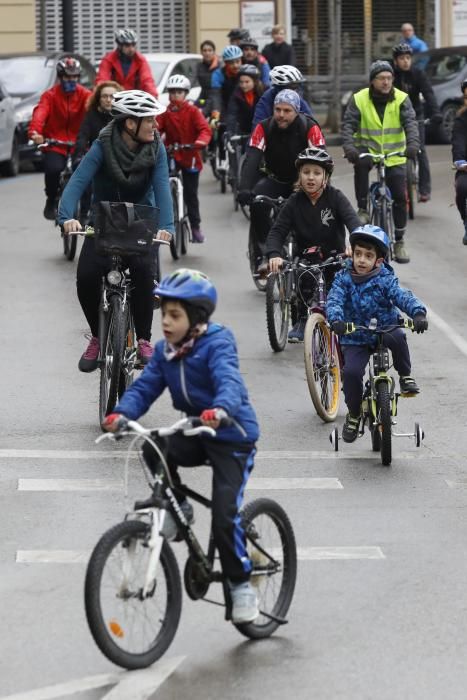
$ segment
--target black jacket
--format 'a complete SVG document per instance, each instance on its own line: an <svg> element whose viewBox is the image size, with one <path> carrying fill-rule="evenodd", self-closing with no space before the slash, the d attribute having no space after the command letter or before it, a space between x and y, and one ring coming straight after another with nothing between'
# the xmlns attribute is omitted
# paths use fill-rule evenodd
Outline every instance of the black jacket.
<svg viewBox="0 0 467 700"><path fill-rule="evenodd" d="M395 67L395 71L394 86L399 89L408 94L416 113L417 119L430 118L434 116L439 117L440 113L438 105L431 85L424 71L414 67L407 71L403 71ZM425 101L425 111L424 105L420 99L421 93Z"/></svg>
<svg viewBox="0 0 467 700"><path fill-rule="evenodd" d="M268 257L282 257L283 246L289 233L293 230L297 246L298 253L311 246L320 246L324 257L328 257L332 251L343 252L345 248L345 227L350 231L360 226L360 221L355 211L347 198L340 190L328 185L314 205L308 196L301 190L291 195L281 210L268 235L266 243L266 253Z"/></svg>
<svg viewBox="0 0 467 700"><path fill-rule="evenodd" d="M209 64L203 61L198 62L196 71L198 81L201 88L200 93L196 103L201 109L206 117L211 111L211 104L209 99L211 87L211 82L212 72L219 67L219 60L217 58Z"/></svg>
<svg viewBox="0 0 467 700"><path fill-rule="evenodd" d="M245 98L244 93L240 88L236 88L229 101L227 109L227 115L226 124L227 130L233 134L249 134L252 129L252 123L256 105L259 99L259 95L255 94L254 104L250 105Z"/></svg>
<svg viewBox="0 0 467 700"><path fill-rule="evenodd" d="M271 69L280 65L295 65L295 54L292 46L286 42L278 45L273 42L264 47L261 53L267 60Z"/></svg>
<svg viewBox="0 0 467 700"><path fill-rule="evenodd" d="M81 159L89 149L92 143L98 136L100 132L112 119L110 112L105 112L97 110L89 110L86 114L81 125L73 158L75 161Z"/></svg>
<svg viewBox="0 0 467 700"><path fill-rule="evenodd" d="M454 122L451 140L452 148L452 158L453 162L460 160L467 160L467 110L466 110L456 116Z"/></svg>

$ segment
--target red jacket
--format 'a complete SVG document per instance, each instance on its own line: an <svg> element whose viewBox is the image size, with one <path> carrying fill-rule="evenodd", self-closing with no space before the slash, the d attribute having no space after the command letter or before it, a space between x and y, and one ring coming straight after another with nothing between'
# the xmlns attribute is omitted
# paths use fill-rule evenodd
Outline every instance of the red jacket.
<svg viewBox="0 0 467 700"><path fill-rule="evenodd" d="M96 85L102 82L111 80L117 82L122 86L124 90L131 90L136 89L145 91L157 97L158 93L149 64L145 57L141 53L136 52L131 62L129 70L125 77L120 60L120 55L117 48L104 56L100 63L96 79Z"/></svg>
<svg viewBox="0 0 467 700"><path fill-rule="evenodd" d="M65 141L76 141L80 127L86 111L86 102L91 94L89 90L78 84L75 91L71 93L65 93L60 82L42 94L39 102L34 109L28 132L29 137L35 131L46 138L52 138ZM66 147L52 146L50 150L66 155Z"/></svg>
<svg viewBox="0 0 467 700"><path fill-rule="evenodd" d="M206 145L211 141L212 133L207 121L199 109L189 102L185 101L175 108L170 103L166 111L157 117L157 124L159 132L165 135L165 144L170 145L175 143L184 144L192 144L198 141L202 142ZM202 166L202 160L199 150L179 151L174 153L174 158L181 167L186 169L195 167L201 172Z"/></svg>

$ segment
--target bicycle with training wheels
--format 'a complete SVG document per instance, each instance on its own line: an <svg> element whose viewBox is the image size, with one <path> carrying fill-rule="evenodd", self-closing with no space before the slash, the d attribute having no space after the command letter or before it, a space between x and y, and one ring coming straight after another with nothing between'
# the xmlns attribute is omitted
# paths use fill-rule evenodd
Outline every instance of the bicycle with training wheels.
<svg viewBox="0 0 467 700"><path fill-rule="evenodd" d="M94 548L87 567L85 582L85 608L90 631L99 649L110 661L129 670L147 667L159 659L174 639L181 616L182 586L178 562L169 543L161 533L169 512L179 529L177 539L186 542L188 554L184 569L183 582L189 598L225 606L225 620L231 620L231 598L228 584L222 572L217 567L216 549L211 529L206 552L203 548L178 503L177 495L189 498L210 509L212 504L207 498L183 485L174 487L167 463L167 436L181 434L190 437L201 435L215 437L215 430L202 425L199 418L183 418L170 427L150 430L133 421L125 421L118 436L130 435L125 471L125 484L128 480L128 464L138 440L146 441L159 456L159 468L152 478L140 457L152 493L148 500L136 502L123 521L106 532ZM266 638L287 621L285 617L292 601L296 581L297 555L293 529L285 510L276 502L267 498L260 498L247 504L239 513L246 537L248 555L252 563L250 582L257 591L260 614L254 621L235 625L239 632L250 639ZM212 583L219 583L223 586L224 604L207 598ZM107 434L98 438L97 442L114 436ZM231 424L231 420L225 417L220 424Z"/></svg>
<svg viewBox="0 0 467 700"><path fill-rule="evenodd" d="M170 243L170 249L173 260L177 260L182 255L187 254L188 242L192 240L191 235L191 229L188 217L186 205L184 201L183 181L181 172L174 157L174 153L178 151L190 151L198 150L194 144L180 144L177 143L167 146L167 151L169 159L169 180L173 206L175 232Z"/></svg>
<svg viewBox="0 0 467 700"><path fill-rule="evenodd" d="M398 394L395 389L395 378L388 373L391 367L389 351L384 345L384 335L402 327L413 331L413 321L409 319L400 319L400 323L386 327L377 327L377 319L373 319L368 326L356 326L352 323L348 324L348 333L358 330L369 330L377 336L377 344L369 366L369 375L365 385L362 402L359 438L364 434L365 425L368 424L371 440L372 450L380 453L381 461L384 466L390 466L392 459L392 437L407 437L414 438L416 447L420 447L425 436L423 431L418 422L415 422L413 433L396 433L393 428L396 423L399 397L415 396L415 394ZM330 436L330 441L337 452L339 445L338 429L334 428Z"/></svg>
<svg viewBox="0 0 467 700"><path fill-rule="evenodd" d="M359 158L371 157L377 168L377 180L370 184L369 195L369 209L370 223L380 227L387 233L390 243L389 258L393 259L394 255L395 233L393 215L393 199L389 188L386 183L386 162L390 157L397 156L405 156L405 152L395 151L387 154L361 153Z"/></svg>
<svg viewBox="0 0 467 700"><path fill-rule="evenodd" d="M256 287L260 291L266 291L267 279L267 274L262 274L258 271L258 267L261 263L264 257L265 244L257 241L251 222L250 222L248 242L248 253L249 265L252 278ZM261 203L270 207L270 221L272 226L280 211L280 210L287 200L285 197L272 198L265 195L257 195L253 200L254 203Z"/></svg>
<svg viewBox="0 0 467 700"><path fill-rule="evenodd" d="M245 158L244 147L250 138L250 134L236 134L228 137L226 141L226 149L228 157L229 166L228 171L228 180L232 190L234 206L234 210L238 212L239 204L237 198L241 172ZM246 218L249 219L249 214L247 206L241 206L242 211Z"/></svg>

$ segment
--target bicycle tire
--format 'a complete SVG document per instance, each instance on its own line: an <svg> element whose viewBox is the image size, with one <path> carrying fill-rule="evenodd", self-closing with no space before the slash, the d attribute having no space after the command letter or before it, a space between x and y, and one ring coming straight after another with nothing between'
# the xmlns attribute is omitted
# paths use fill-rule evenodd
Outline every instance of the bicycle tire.
<svg viewBox="0 0 467 700"><path fill-rule="evenodd" d="M415 217L415 203L417 200L417 189L416 166L415 162L411 159L407 159L407 192L408 214L410 220L413 220Z"/></svg>
<svg viewBox="0 0 467 700"><path fill-rule="evenodd" d="M219 176L220 184L220 189L222 194L226 194L227 184L227 177L225 171L219 173L220 177Z"/></svg>
<svg viewBox="0 0 467 700"><path fill-rule="evenodd" d="M179 209L178 204L178 192L176 183L171 182L171 193L173 209L174 223L174 233L172 236L170 243L170 250L173 260L178 260L180 256L180 237L181 233Z"/></svg>
<svg viewBox="0 0 467 700"><path fill-rule="evenodd" d="M125 337L123 361L121 366L118 390L118 397L120 400L128 387L133 383L134 373L134 368L136 361L137 343L133 317L130 306L127 304L125 326Z"/></svg>
<svg viewBox="0 0 467 700"><path fill-rule="evenodd" d="M184 218L181 229L181 254L186 255L188 248L188 243L191 238L191 233L190 226L188 220Z"/></svg>
<svg viewBox="0 0 467 700"><path fill-rule="evenodd" d="M297 571L297 556L295 536L290 520L283 508L276 502L267 498L259 498L249 503L242 509L241 514L247 536L247 548L253 567L249 582L257 589L259 610L284 619L291 604L295 587ZM260 639L268 637L277 629L279 623L260 614L258 618L252 622L235 625L241 634L251 639ZM271 561L263 552L270 552L270 556L280 564L278 569L271 565ZM271 527L274 527L277 534L273 539Z"/></svg>
<svg viewBox="0 0 467 700"><path fill-rule="evenodd" d="M113 663L129 670L134 670L148 667L160 658L171 644L178 628L181 613L182 593L180 574L176 558L167 542L163 543L159 562L157 582L151 594L143 600L137 596L143 591L145 568L132 566L122 574L121 569L125 566L124 553L135 560L140 551L147 559L150 551L146 545L150 532L149 524L140 521L128 520L114 526L103 535L94 549L87 567L84 593L86 617L93 638L101 652ZM144 608L140 613L147 632L151 623L161 626L146 648L134 653L123 647L124 642L130 643L136 631L129 618L131 613L135 613L134 620L138 617L138 604L154 611L150 616ZM119 571L121 578L108 582L109 593L108 602L106 596L106 567L120 544L122 552ZM166 605L160 612L155 602L156 593L158 599L163 585L164 579L166 594ZM109 615L112 609L118 611L121 620ZM141 573L141 583L129 579L136 576ZM135 591L129 588L133 584Z"/></svg>
<svg viewBox="0 0 467 700"><path fill-rule="evenodd" d="M336 345L332 351L331 332L324 316L319 313L312 313L307 320L304 335L304 357L306 377L311 398L316 411L320 418L325 422L331 422L335 420L339 407L341 382L340 359Z"/></svg>
<svg viewBox="0 0 467 700"><path fill-rule="evenodd" d="M256 288L260 291L265 292L266 289L267 279L262 279L257 276L257 261L260 256L256 247L253 234L250 225L248 241L248 254L250 271L254 283Z"/></svg>
<svg viewBox="0 0 467 700"><path fill-rule="evenodd" d="M290 313L290 305L286 298L286 291L285 278L283 273L280 272L269 275L266 285L266 316L268 336L271 347L274 352L279 352L283 351L286 345L289 325Z"/></svg>
<svg viewBox="0 0 467 700"><path fill-rule="evenodd" d="M385 381L379 381L376 386L376 402L378 421L378 428L380 432L380 445L381 461L384 467L391 465L392 455L391 415L391 402L388 383Z"/></svg>
<svg viewBox="0 0 467 700"><path fill-rule="evenodd" d="M121 308L121 298L116 294L110 296L109 309L105 315L104 332L99 337L101 352L99 406L99 419L101 424L104 419L113 409L117 401L125 339L125 316Z"/></svg>

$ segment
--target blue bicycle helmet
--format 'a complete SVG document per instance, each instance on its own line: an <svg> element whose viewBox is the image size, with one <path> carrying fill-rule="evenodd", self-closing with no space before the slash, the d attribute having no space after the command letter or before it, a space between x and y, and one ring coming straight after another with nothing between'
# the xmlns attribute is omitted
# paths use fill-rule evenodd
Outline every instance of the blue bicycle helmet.
<svg viewBox="0 0 467 700"><path fill-rule="evenodd" d="M352 250L359 241L365 241L374 245L382 253L383 257L386 257L389 251L390 243L389 238L382 228L369 224L365 224L354 229L350 234L349 239Z"/></svg>
<svg viewBox="0 0 467 700"><path fill-rule="evenodd" d="M206 321L213 312L216 306L217 300L217 292L214 286L208 277L203 273L197 270L185 268L181 268L166 276L154 290L155 295L164 299L170 299L179 301L188 306L197 313L194 315L187 310L192 325L197 322Z"/></svg>
<svg viewBox="0 0 467 700"><path fill-rule="evenodd" d="M225 47L222 53L222 57L224 61L230 61L243 58L243 53L239 46L235 45L230 45Z"/></svg>

